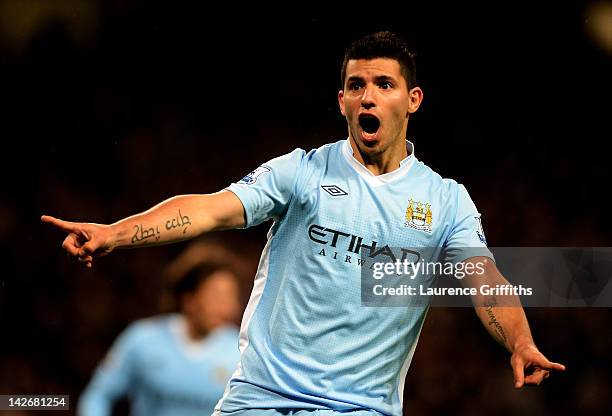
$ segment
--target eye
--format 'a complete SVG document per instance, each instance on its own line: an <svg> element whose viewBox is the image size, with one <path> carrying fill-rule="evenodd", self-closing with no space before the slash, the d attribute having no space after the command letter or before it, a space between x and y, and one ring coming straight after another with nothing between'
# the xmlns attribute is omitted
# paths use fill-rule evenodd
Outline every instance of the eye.
<svg viewBox="0 0 612 416"><path fill-rule="evenodd" d="M393 84L389 81L383 81L379 83L379 87L382 89L388 89L393 88Z"/></svg>
<svg viewBox="0 0 612 416"><path fill-rule="evenodd" d="M363 86L361 82L359 81L353 81L349 83L348 88L349 90L354 91L358 90Z"/></svg>

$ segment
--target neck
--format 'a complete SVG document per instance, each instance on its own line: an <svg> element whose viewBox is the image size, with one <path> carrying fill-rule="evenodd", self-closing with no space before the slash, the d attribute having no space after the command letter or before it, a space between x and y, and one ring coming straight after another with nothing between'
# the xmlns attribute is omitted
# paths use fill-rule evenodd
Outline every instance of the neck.
<svg viewBox="0 0 612 416"><path fill-rule="evenodd" d="M349 140L355 159L369 170L370 172L376 176L391 172L399 168L400 166L400 162L408 156L405 140L396 140L396 143L383 151L375 154L369 154L361 150L354 139L350 136Z"/></svg>
<svg viewBox="0 0 612 416"><path fill-rule="evenodd" d="M204 329L195 324L192 320L187 317L185 317L184 323L185 321L186 334L190 340L194 341L198 341L207 336L212 328L208 328Z"/></svg>

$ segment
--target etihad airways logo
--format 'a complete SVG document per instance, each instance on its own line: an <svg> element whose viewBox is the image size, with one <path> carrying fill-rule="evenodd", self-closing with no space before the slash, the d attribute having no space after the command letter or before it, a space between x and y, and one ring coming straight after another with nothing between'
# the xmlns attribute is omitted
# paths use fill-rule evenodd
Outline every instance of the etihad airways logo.
<svg viewBox="0 0 612 416"><path fill-rule="evenodd" d="M362 266L366 257L380 261L401 261L418 262L421 256L417 251L405 248L393 248L393 250L386 244L383 245L374 240L364 243L363 237L314 224L308 228L308 235L310 240L326 247L322 247L318 254L324 256L331 256L335 260L342 260L346 263L353 263ZM383 260L382 257L386 257L390 260ZM339 253L342 253L338 258Z"/></svg>

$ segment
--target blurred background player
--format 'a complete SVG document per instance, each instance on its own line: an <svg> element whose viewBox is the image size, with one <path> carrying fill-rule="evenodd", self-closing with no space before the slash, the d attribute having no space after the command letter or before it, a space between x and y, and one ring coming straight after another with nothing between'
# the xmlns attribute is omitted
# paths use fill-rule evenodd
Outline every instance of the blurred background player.
<svg viewBox="0 0 612 416"><path fill-rule="evenodd" d="M241 311L239 297L238 272L227 261L232 254L214 244L194 243L179 256L166 272L179 313L164 314L134 322L119 336L82 395L78 405L78 413L83 416L95 416L110 415L116 400L128 396L133 415L196 415L211 414L239 360L238 341L238 330L234 323Z"/></svg>

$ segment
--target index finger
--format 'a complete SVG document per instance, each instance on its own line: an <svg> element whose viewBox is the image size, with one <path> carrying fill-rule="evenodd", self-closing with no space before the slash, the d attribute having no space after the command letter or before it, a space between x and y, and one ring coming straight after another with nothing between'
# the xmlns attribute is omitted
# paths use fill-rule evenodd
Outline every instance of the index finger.
<svg viewBox="0 0 612 416"><path fill-rule="evenodd" d="M76 223L65 221L51 216L45 215L41 215L41 221L52 225L66 232L75 232L77 227Z"/></svg>
<svg viewBox="0 0 612 416"><path fill-rule="evenodd" d="M542 361L536 363L542 368L548 370L552 370L563 371L566 369L564 365L559 363L552 362L546 359Z"/></svg>

